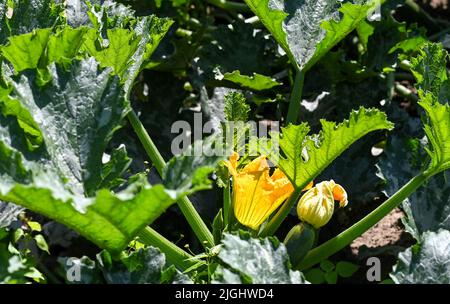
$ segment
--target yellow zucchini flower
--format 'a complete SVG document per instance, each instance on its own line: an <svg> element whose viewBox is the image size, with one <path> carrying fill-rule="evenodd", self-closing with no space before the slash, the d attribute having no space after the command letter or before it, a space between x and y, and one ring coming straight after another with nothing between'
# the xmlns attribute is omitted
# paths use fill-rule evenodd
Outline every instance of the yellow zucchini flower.
<svg viewBox="0 0 450 304"><path fill-rule="evenodd" d="M294 187L281 170L277 168L270 176L270 169L265 156L261 156L255 159L248 164L241 170L237 171L237 166L239 155L234 151L229 160L225 162L233 179L233 203L235 218L242 224L256 231L262 223L293 193Z"/></svg>
<svg viewBox="0 0 450 304"><path fill-rule="evenodd" d="M345 207L348 202L347 194L343 187L331 180L319 183L304 194L298 203L297 210L298 217L304 222L308 223L317 229L328 223L334 212L334 200L339 201L340 207Z"/></svg>

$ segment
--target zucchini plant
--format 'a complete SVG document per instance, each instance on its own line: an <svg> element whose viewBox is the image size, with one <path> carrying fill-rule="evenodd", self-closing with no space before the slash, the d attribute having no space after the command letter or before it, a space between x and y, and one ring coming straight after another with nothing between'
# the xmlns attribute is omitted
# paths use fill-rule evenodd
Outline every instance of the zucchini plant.
<svg viewBox="0 0 450 304"><path fill-rule="evenodd" d="M282 0L208 1L184 0L138 2L133 4L96 0L2 0L0 4L0 281L8 283L38 282L103 283L308 283L315 270L330 284L349 277L361 268L346 261L329 261L400 205L405 210L404 228L417 242L400 254L390 276L394 283L450 283L448 264L449 228L448 183L442 176L450 167L450 82L447 69L449 57L444 45L429 41L423 28L395 20L393 13L399 7L416 8L410 1L386 1ZM414 103L415 117L395 105L399 97ZM282 126L257 137L256 124ZM400 75L413 84L418 95L395 80ZM72 255L75 239L87 252L81 256ZM377 201L376 208L357 209L365 201ZM335 229L339 216L348 214L349 222ZM58 269L49 269L45 264L50 261L59 263ZM172 153L179 142L185 143L181 153ZM198 124L198 117L204 115L210 125ZM65 249L60 255L52 253L55 245ZM435 21L439 30L449 24ZM370 153L376 149L384 151L381 156ZM359 216L351 216L351 211L358 210Z"/></svg>

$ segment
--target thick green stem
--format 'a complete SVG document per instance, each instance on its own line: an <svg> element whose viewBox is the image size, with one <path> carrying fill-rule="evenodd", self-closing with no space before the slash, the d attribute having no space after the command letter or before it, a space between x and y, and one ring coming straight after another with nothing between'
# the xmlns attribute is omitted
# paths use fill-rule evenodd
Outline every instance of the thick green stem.
<svg viewBox="0 0 450 304"><path fill-rule="evenodd" d="M128 115L128 118L134 130L145 150L147 154L151 160L153 165L156 169L160 175L161 175L166 165L165 161L154 143L147 132L145 128L139 119L136 113L132 110Z"/></svg>
<svg viewBox="0 0 450 304"><path fill-rule="evenodd" d="M281 206L279 210L272 218L266 226L261 232L260 235L261 237L265 237L273 235L279 227L283 221L289 213L292 208L298 200L301 194L302 191L299 187L298 189L294 191L286 202Z"/></svg>
<svg viewBox="0 0 450 304"><path fill-rule="evenodd" d="M185 196L178 201L178 205L183 214L196 235L204 247L208 248L214 246L214 241L213 236L193 205L188 198ZM166 165L165 161L139 119L134 111L132 111L128 114L128 118L134 130L141 142L144 148L156 169L160 175L163 173L164 168Z"/></svg>
<svg viewBox="0 0 450 304"><path fill-rule="evenodd" d="M189 198L184 195L178 202L178 206L188 222L197 237L205 248L209 248L215 245L213 236L212 234L196 210Z"/></svg>
<svg viewBox="0 0 450 304"><path fill-rule="evenodd" d="M250 12L249 8L246 4L242 3L235 2L223 0L207 0L207 2L224 10L235 12Z"/></svg>
<svg viewBox="0 0 450 304"><path fill-rule="evenodd" d="M166 259L176 267L182 271L183 271L194 265L196 262L193 258L193 256L183 250L165 238L157 232L151 228L147 227L140 232L138 236L139 236L141 242L147 245L158 247L165 255Z"/></svg>
<svg viewBox="0 0 450 304"><path fill-rule="evenodd" d="M306 269L318 263L334 254L348 245L355 239L371 228L395 208L401 204L404 200L421 186L431 175L420 174L412 179L392 196L368 215L355 224L332 239L331 239L310 251L302 262L299 264L298 269L301 270Z"/></svg>
<svg viewBox="0 0 450 304"><path fill-rule="evenodd" d="M298 118L300 111L301 101L304 83L304 76L305 76L303 71L297 71L293 89L291 93L290 101L287 115L286 122L287 125L291 123L293 124L297 123Z"/></svg>

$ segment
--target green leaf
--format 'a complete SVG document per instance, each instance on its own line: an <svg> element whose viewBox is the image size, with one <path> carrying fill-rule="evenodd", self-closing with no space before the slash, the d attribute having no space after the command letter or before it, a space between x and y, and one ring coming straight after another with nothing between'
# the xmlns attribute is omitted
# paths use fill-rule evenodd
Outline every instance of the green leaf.
<svg viewBox="0 0 450 304"><path fill-rule="evenodd" d="M59 31L49 37L47 48L47 57L48 63L56 62L59 63L65 60L70 62L74 58L76 58L84 42L88 28L82 27L75 29L68 27L66 27Z"/></svg>
<svg viewBox="0 0 450 304"><path fill-rule="evenodd" d="M136 23L136 17L134 19L135 11L128 6L110 0L104 1L92 0L94 1L86 1L87 5L87 14L93 26L101 32L105 32L107 29L116 28L123 28L132 25Z"/></svg>
<svg viewBox="0 0 450 304"><path fill-rule="evenodd" d="M419 55L411 60L411 70L417 81L417 88L424 92L424 96L431 92L435 97L439 98L444 84L448 79L446 67L449 56L447 52L443 49L442 45L433 43L427 43L419 50ZM448 102L450 96L446 96ZM445 100L439 100L444 104Z"/></svg>
<svg viewBox="0 0 450 304"><path fill-rule="evenodd" d="M390 275L393 281L398 284L450 284L450 232L447 230L440 230L437 232L428 232L424 233L422 242L414 246L399 254L397 263L394 267L393 271Z"/></svg>
<svg viewBox="0 0 450 304"><path fill-rule="evenodd" d="M103 67L111 67L116 74L123 75L128 66L131 62L131 58L137 50L140 39L135 33L129 30L120 28L107 29L107 38L108 44L105 48L98 50L95 47L95 41L91 39L87 45L90 54L94 56L99 61Z"/></svg>
<svg viewBox="0 0 450 304"><path fill-rule="evenodd" d="M310 282L313 284L323 284L325 281L325 274L321 269L317 268L315 268L308 270L305 274L305 278Z"/></svg>
<svg viewBox="0 0 450 304"><path fill-rule="evenodd" d="M324 274L325 281L329 284L336 284L338 276L336 271L332 271Z"/></svg>
<svg viewBox="0 0 450 304"><path fill-rule="evenodd" d="M7 1L3 0L0 5L0 44L5 44L9 36L17 35L31 32L38 28L48 28L56 25L62 23L63 19L62 17L63 8L63 4L55 4L55 0L11 0Z"/></svg>
<svg viewBox="0 0 450 304"><path fill-rule="evenodd" d="M120 251L141 229L159 216L176 198L169 195L161 185L151 187L145 180L136 181L126 189L116 194L106 189L96 190L102 181L102 158L106 145L114 132L120 125L130 106L124 97L124 93L117 77L112 77L109 70L101 70L94 59L90 58L83 61L75 61L68 71L55 64L49 66L52 82L41 88L35 83L36 71L29 71L12 77L9 81L12 88L11 96L19 100L33 117L42 132L45 145L33 152L28 151L25 141L17 123L12 117L0 117L0 176L0 199L20 205L49 217L66 225L100 246L114 252Z"/></svg>
<svg viewBox="0 0 450 304"><path fill-rule="evenodd" d="M137 75L150 59L152 54L173 23L170 19L160 18L153 16L145 17L136 20L136 25L132 30L124 28L116 28L106 30L108 45L101 48L94 38L86 40L85 46L89 54L97 59L103 67L112 67L115 73L119 75L123 80L125 84L125 90L128 94Z"/></svg>
<svg viewBox="0 0 450 304"><path fill-rule="evenodd" d="M38 232L42 231L42 228L40 223L39 222L29 221L28 220L27 224L33 232L34 231L38 231Z"/></svg>
<svg viewBox="0 0 450 304"><path fill-rule="evenodd" d="M321 119L322 130L318 135L308 136L309 128L306 123L298 125L290 125L282 129L282 136L279 140L279 145L284 154L284 158L277 153L272 153L271 160L275 162L297 188L302 189L312 180L316 177L335 159L347 149L357 140L370 132L383 129L392 130L393 124L388 121L385 114L375 109L366 109L362 107L357 111L353 111L348 119L339 124Z"/></svg>
<svg viewBox="0 0 450 304"><path fill-rule="evenodd" d="M320 263L320 268L325 272L331 272L335 267L335 266L332 262L328 260L325 260Z"/></svg>
<svg viewBox="0 0 450 304"><path fill-rule="evenodd" d="M425 111L427 115L427 120L425 123L425 130L430 146L426 149L431 158L431 163L429 168L429 172L437 173L446 170L450 168L450 108L449 104L441 104L438 102L433 94L429 93L421 96L419 104Z"/></svg>
<svg viewBox="0 0 450 304"><path fill-rule="evenodd" d="M5 284L23 284L33 282L44 283L45 279L41 273L35 268L35 262L32 255L25 252L20 252L11 245L12 237L6 233L0 237L0 283Z"/></svg>
<svg viewBox="0 0 450 304"><path fill-rule="evenodd" d="M212 224L212 231L214 238L214 240L216 244L221 242L223 232L225 227L224 226L224 221L222 209L221 208L215 217Z"/></svg>
<svg viewBox="0 0 450 304"><path fill-rule="evenodd" d="M360 22L356 29L360 40L365 49L367 49L368 45L368 41L370 36L374 33L375 29L375 27L371 24L365 20L364 20Z"/></svg>
<svg viewBox="0 0 450 304"><path fill-rule="evenodd" d="M107 39L103 39L100 32L94 29L89 29L85 27L74 29L66 27L54 34L48 29L38 29L32 33L11 37L8 45L2 48L2 52L6 59L12 63L16 72L34 68L54 62L69 64L71 60L81 54L93 56L100 62L102 67L111 67L117 75L119 75L125 84L125 90L128 94L138 74L150 59L152 54L163 38L173 22L169 19L152 16L135 19L135 24L131 29L125 28L116 28L106 30Z"/></svg>
<svg viewBox="0 0 450 304"><path fill-rule="evenodd" d="M270 284L291 283L298 284L306 282L301 273L297 271L290 270L290 265L289 260L285 246L272 238L258 239L253 239L247 234L242 233L238 236L225 233L223 241L223 247L219 253L218 257L225 263L235 271L247 277L255 284Z"/></svg>
<svg viewBox="0 0 450 304"><path fill-rule="evenodd" d="M357 27L367 16L370 10L374 8L378 1L362 1L363 4L344 3L340 7L336 0L321 0L317 1L313 0L298 1L290 0L286 1L276 0L245 0L254 13L259 17L262 22L271 33L280 45L296 63L301 70L308 70L324 55L333 47Z"/></svg>
<svg viewBox="0 0 450 304"><path fill-rule="evenodd" d="M225 73L223 76L223 80L227 80L236 84L243 88L258 91L267 90L282 84L273 79L267 76L262 75L254 72L252 76L241 75L240 71L234 71L230 73Z"/></svg>
<svg viewBox="0 0 450 304"><path fill-rule="evenodd" d="M42 55L47 45L50 34L50 30L46 29L38 30L34 32L18 36L9 37L9 44L1 49L4 57L12 63L16 72L20 72L26 69L32 69L37 68Z"/></svg>
<svg viewBox="0 0 450 304"><path fill-rule="evenodd" d="M449 57L448 53L443 49L442 45L429 43L424 45L417 57L411 60L412 66L412 71L417 81L419 89L419 105L426 111L426 118L424 118L425 131L430 145L426 148L431 158L431 163L427 173L434 174L446 170L450 168L450 107L448 103L450 100L450 81L448 78L446 67Z"/></svg>
<svg viewBox="0 0 450 304"><path fill-rule="evenodd" d="M246 103L246 99L241 93L235 92L231 92L224 96L225 101L225 105L224 109L225 117L227 121L242 121L246 122L248 119L248 114L250 110L250 106Z"/></svg>
<svg viewBox="0 0 450 304"><path fill-rule="evenodd" d="M37 247L44 251L48 254L50 255L50 253L48 245L43 235L39 234L35 236L34 239L36 242Z"/></svg>
<svg viewBox="0 0 450 304"><path fill-rule="evenodd" d="M339 261L336 265L336 271L338 275L344 278L348 278L352 276L359 268L359 266L355 264L349 262L343 261Z"/></svg>

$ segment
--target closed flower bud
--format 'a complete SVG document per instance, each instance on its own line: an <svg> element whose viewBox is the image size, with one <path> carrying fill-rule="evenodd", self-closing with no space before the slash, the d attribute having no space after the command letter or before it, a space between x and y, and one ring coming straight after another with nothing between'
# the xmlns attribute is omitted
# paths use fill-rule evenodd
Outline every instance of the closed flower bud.
<svg viewBox="0 0 450 304"><path fill-rule="evenodd" d="M291 229L287 235L284 241L293 268L296 268L304 258L308 252L312 249L315 243L316 239L316 230L310 225L306 223L302 222Z"/></svg>
<svg viewBox="0 0 450 304"><path fill-rule="evenodd" d="M334 201L338 200L341 208L347 205L347 194L343 187L337 184L332 180L329 181L325 181L318 184L306 192L299 201L297 208L297 213L300 220L309 224L317 229L328 223L334 212Z"/></svg>

